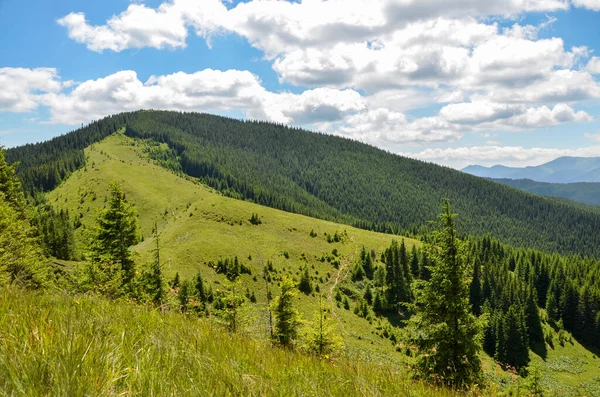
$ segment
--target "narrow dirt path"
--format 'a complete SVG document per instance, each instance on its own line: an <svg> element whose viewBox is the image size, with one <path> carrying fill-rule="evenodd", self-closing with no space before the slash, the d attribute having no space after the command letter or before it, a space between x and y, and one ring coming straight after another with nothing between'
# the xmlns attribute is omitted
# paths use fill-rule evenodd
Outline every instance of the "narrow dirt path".
<svg viewBox="0 0 600 397"><path fill-rule="evenodd" d="M339 267L337 271L336 277L333 285L331 286L328 299L330 303L331 307L331 311L333 315L339 323L340 327L344 333L348 334L342 321L336 311L337 306L333 298L333 293L338 284L346 278L349 272L349 265L354 262L356 255L356 249L349 262L344 261L343 263L341 262ZM354 236L349 239L354 243Z"/></svg>

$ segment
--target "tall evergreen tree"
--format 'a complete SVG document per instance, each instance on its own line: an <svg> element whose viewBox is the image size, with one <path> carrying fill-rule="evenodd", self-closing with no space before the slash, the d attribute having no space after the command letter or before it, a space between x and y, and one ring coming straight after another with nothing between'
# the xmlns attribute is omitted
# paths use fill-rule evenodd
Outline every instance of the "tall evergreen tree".
<svg viewBox="0 0 600 397"><path fill-rule="evenodd" d="M35 232L26 213L27 207L20 183L15 174L14 166L7 165L4 154L4 150L0 146L0 285L8 283L17 283L32 288L39 288L49 283L49 268L37 239L35 237Z"/></svg>
<svg viewBox="0 0 600 397"><path fill-rule="evenodd" d="M152 301L156 306L161 306L164 300L165 292L164 278L162 272L162 266L160 260L160 243L157 223L155 221L154 231L155 246L153 250L153 256L154 256L149 276L149 290Z"/></svg>
<svg viewBox="0 0 600 397"><path fill-rule="evenodd" d="M482 347L482 323L470 312L467 267L461 249L461 242L457 239L454 219L457 215L450 213L450 205L447 199L440 217L439 230L434 236L438 247L429 246L430 256L435 264L432 269L431 280L424 283L423 288L418 291L416 303L416 313L410 321L414 343L418 351L416 366L421 377L454 386L464 386L480 379L482 372L478 354Z"/></svg>
<svg viewBox="0 0 600 397"><path fill-rule="evenodd" d="M496 359L503 364L507 364L517 369L526 366L529 361L529 353L527 337L527 329L523 309L516 305L511 305L508 311L504 317L499 328L499 332L497 346Z"/></svg>
<svg viewBox="0 0 600 397"><path fill-rule="evenodd" d="M91 243L92 261L101 262L109 262L114 265L116 265L121 273L124 286L128 285L134 277L135 272L132 254L129 249L131 246L138 242L138 237L137 233L138 223L135 208L126 201L124 193L119 185L112 183L110 189L110 196L108 208L101 211L97 221L96 231Z"/></svg>
<svg viewBox="0 0 600 397"><path fill-rule="evenodd" d="M469 295L470 303L472 308L472 312L477 316L481 315L482 296L480 276L480 264L476 259L473 264L473 269L472 278L469 287Z"/></svg>
<svg viewBox="0 0 600 397"><path fill-rule="evenodd" d="M272 308L275 322L274 325L273 336L276 342L284 346L290 346L297 337L298 333L298 328L300 324L300 315L293 305L294 298L296 294L296 286L293 280L286 276L284 276L281 282L281 294L274 299Z"/></svg>

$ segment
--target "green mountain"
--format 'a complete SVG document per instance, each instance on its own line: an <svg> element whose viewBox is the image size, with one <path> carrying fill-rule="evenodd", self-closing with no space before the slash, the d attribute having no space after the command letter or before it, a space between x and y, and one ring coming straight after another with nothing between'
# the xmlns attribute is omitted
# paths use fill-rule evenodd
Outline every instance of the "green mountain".
<svg viewBox="0 0 600 397"><path fill-rule="evenodd" d="M529 179L490 179L496 182L522 190L532 193L544 196L557 197L565 198L585 204L592 205L600 205L600 183L585 182L571 183L553 183L539 182Z"/></svg>
<svg viewBox="0 0 600 397"><path fill-rule="evenodd" d="M1 291L0 328L12 335L24 335L31 344L23 350L21 338L0 338L0 394L28 393L73 394L97 394L107 390L123 393L194 395L200 388L217 394L262 392L266 394L309 393L312 384L322 393L336 395L344 392L336 377L358 376L353 368L360 368L360 383L350 382L345 391L366 387L376 395L396 395L408 389L419 395L458 395L452 391L409 380L412 359L401 329L404 316L400 308L378 309L374 295L387 296L395 282L384 276L396 260L403 280L426 278L422 243L405 237L406 252L388 250L393 236L295 214L224 196L193 178L159 165L175 166L169 145L123 136L123 130L83 149L84 165L46 195L46 203L76 219L76 236L81 253L86 250L98 210L108 205L108 185L120 181L128 201L136 207L143 241L133 247L139 272L152 260L156 241L151 230L158 223L164 275L170 284L178 272L184 284L200 273L206 290L211 291L215 299L204 308L193 298L185 315L179 315L182 288L170 288L165 299L166 313L125 302L78 295L74 287L70 296L62 293L24 293L7 287ZM521 329L519 337L529 355L529 369L540 368L542 387L552 395L595 395L598 363L591 352L597 347L600 324L594 323L598 315L598 262L588 258L564 257L528 250L517 250L486 238L466 242L466 263L479 265L479 292L470 298L474 308L491 313L484 348L480 355L485 373L485 395L502 395L529 390L530 379L517 378L501 369L495 362L511 362L511 351L497 348L514 323L505 313L516 313L527 325L528 335ZM335 333L344 340L344 353L330 361L321 361L300 353L302 336L296 351L271 347L268 341L267 287L275 298L283 275L298 279L306 272L313 293L298 292L293 304L310 326L322 299ZM240 296L237 321L240 331L227 333L230 316L219 303L233 295ZM219 268L219 261L236 257L245 269L233 283ZM86 264L58 261L63 273L75 275ZM372 259L373 277L358 277L357 269L366 269L363 254ZM265 281L263 268L269 261L273 265ZM155 371L157 361L166 372Z"/></svg>
<svg viewBox="0 0 600 397"><path fill-rule="evenodd" d="M415 233L430 220L436 218L441 201L448 197L461 217L458 227L461 232L473 235L491 234L510 244L566 253L600 254L600 215L562 203L528 194L448 168L402 157L355 141L264 122L242 121L205 114L156 111L139 111L110 117L48 142L11 149L6 157L11 161L21 161L18 171L28 192L51 189L73 171L83 166L83 148L102 139L119 128L125 127L125 135L167 144L170 149L151 154L164 165L194 177L229 196L252 201L267 206L378 231Z"/></svg>

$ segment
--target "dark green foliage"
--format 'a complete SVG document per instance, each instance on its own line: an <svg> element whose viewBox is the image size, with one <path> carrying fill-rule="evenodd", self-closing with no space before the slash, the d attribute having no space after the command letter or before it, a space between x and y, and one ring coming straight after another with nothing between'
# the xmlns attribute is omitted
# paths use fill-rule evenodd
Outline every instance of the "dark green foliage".
<svg viewBox="0 0 600 397"><path fill-rule="evenodd" d="M576 201L582 203L592 205L600 205L600 183L586 182L564 183L554 183L540 182L529 179L492 179L493 181L532 193L545 196L559 197Z"/></svg>
<svg viewBox="0 0 600 397"><path fill-rule="evenodd" d="M272 309L274 320L273 337L275 341L284 346L290 346L296 338L298 334L298 328L300 324L300 317L293 305L295 295L296 287L293 280L284 275L281 285L281 294L273 300Z"/></svg>
<svg viewBox="0 0 600 397"><path fill-rule="evenodd" d="M68 260L76 259L75 243L73 222L70 217L68 210L55 211L53 207L46 203L37 206L34 218L34 223L38 231L40 242L47 256L51 256L59 259Z"/></svg>
<svg viewBox="0 0 600 397"><path fill-rule="evenodd" d="M478 381L482 374L481 366L478 354L481 349L482 325L471 312L469 303L468 270L461 243L456 237L454 216L451 211L447 200L440 216L439 231L435 235L436 246L427 247L435 264L432 268L431 280L423 283L423 288L416 291L416 313L410 320L413 343L417 349L416 368L420 377L441 383L461 387Z"/></svg>
<svg viewBox="0 0 600 397"><path fill-rule="evenodd" d="M125 201L125 196L120 186L112 183L108 208L101 210L97 220L97 224L90 243L91 263L99 265L101 272L103 267L107 269L115 265L115 270L121 273L122 282L123 286L129 285L135 274L135 265L129 248L138 242L139 238L137 233L138 223L135 208ZM113 274L108 277L113 280L117 276Z"/></svg>
<svg viewBox="0 0 600 397"><path fill-rule="evenodd" d="M506 315L502 316L502 321L498 321L497 327L496 356L497 360L514 368L519 369L527 365L529 361L529 355L527 335L527 328L523 309L515 305L511 305Z"/></svg>
<svg viewBox="0 0 600 397"><path fill-rule="evenodd" d="M298 285L298 289L302 292L308 295L313 292L313 288L311 282L309 273L307 265L306 267L305 265L302 271L299 283Z"/></svg>
<svg viewBox="0 0 600 397"><path fill-rule="evenodd" d="M481 315L482 296L480 274L480 265L478 261L475 261L473 265L473 270L471 282L469 288L469 298L473 313L477 316Z"/></svg>
<svg viewBox="0 0 600 397"><path fill-rule="evenodd" d="M345 296L344 295L343 302L343 306L345 310L349 310L350 308L350 304L348 298Z"/></svg>
<svg viewBox="0 0 600 397"><path fill-rule="evenodd" d="M15 283L30 288L39 288L47 285L51 282L50 275L50 267L35 236L35 229L31 226L28 209L20 183L15 174L14 166L10 166L6 163L4 151L0 146L0 286L9 283Z"/></svg>
<svg viewBox="0 0 600 397"><path fill-rule="evenodd" d="M215 263L209 261L208 266L213 268L218 274L225 274L228 280L234 281L242 274L247 274L251 275L252 273L250 268L244 264L240 262L237 256L233 258L221 258Z"/></svg>
<svg viewBox="0 0 600 397"><path fill-rule="evenodd" d="M193 283L189 280L184 280L181 284L178 294L178 299L180 307L180 310L183 314L187 311L190 298L193 294Z"/></svg>
<svg viewBox="0 0 600 397"><path fill-rule="evenodd" d="M179 287L180 285L180 276L178 272L177 271L172 281L171 282L171 288L173 288L174 289Z"/></svg>
<svg viewBox="0 0 600 397"><path fill-rule="evenodd" d="M386 300L390 309L395 309L399 307L399 304L409 302L411 298L410 274L404 241L399 245L397 241L393 240L391 246L383 252L386 272Z"/></svg>
<svg viewBox="0 0 600 397"><path fill-rule="evenodd" d="M258 214L254 213L253 213L250 218L249 221L252 225L258 225L262 224L262 222Z"/></svg>
<svg viewBox="0 0 600 397"><path fill-rule="evenodd" d="M492 230L496 236L509 243L565 252L591 253L600 251L596 243L600 237L600 215L579 209L569 204L534 196L450 169L393 155L367 145L336 137L313 133L263 122L246 122L203 114L164 112L145 112L127 123L126 135L150 139L166 143L176 150L184 172L231 196L251 200L257 203L321 218L336 220L383 232L419 230L433 216L443 195L457 203L457 210L462 214L460 230L475 235L483 235ZM334 242L335 236L327 240Z"/></svg>

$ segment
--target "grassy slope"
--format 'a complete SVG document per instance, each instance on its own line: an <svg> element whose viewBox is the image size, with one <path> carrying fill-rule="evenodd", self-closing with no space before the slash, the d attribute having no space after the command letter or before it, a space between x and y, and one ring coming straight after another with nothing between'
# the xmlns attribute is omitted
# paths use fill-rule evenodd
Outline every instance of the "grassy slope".
<svg viewBox="0 0 600 397"><path fill-rule="evenodd" d="M68 208L72 216L81 214L83 225L91 225L96 217L96 210L104 205L110 182L117 181L121 183L129 201L135 204L139 214L141 230L144 236L150 236L154 221L158 222L161 234L162 256L167 278L172 278L177 271L184 278L191 278L200 269L204 278L213 284L213 290L228 284L224 276L216 274L205 262L235 255L252 269L253 275L258 275L256 282L248 275L242 275L242 287L254 292L259 301L255 308L265 307L266 299L265 284L260 275L265 261L271 260L280 273L284 271L295 276L301 266L307 263L316 286L319 277L324 277L319 289L329 297L336 280L343 280L352 266L363 245L379 253L391 244L392 236L363 230L286 212L222 196L204 186L179 177L164 169L147 161L141 150L141 144L121 135L115 135L86 149L87 167L76 172L48 196L50 203L62 208ZM337 308L330 299L331 305L339 320L338 324L350 351L362 354L369 352L383 359L402 360L401 354L395 353L391 342L371 333L373 327L365 320L342 308ZM317 297L298 294L298 306L305 319L311 320ZM135 248L139 255L139 263L150 261L154 240L147 238ZM330 263L316 260L336 248L341 256L340 274ZM337 231L341 233L347 231L348 236L343 243L327 243L324 233L333 234ZM264 223L256 226L250 224L249 217L256 212ZM264 318L257 318L251 325L257 330L264 322ZM85 230L79 228L79 240L84 242ZM317 237L310 237L311 229L318 233ZM409 247L417 241L405 239ZM283 251L288 251L289 259L284 258ZM303 252L307 261L299 259Z"/></svg>
<svg viewBox="0 0 600 397"><path fill-rule="evenodd" d="M72 215L82 214L83 225L90 225L96 215L96 209L104 205L108 185L112 180L121 182L129 200L135 204L139 212L141 229L144 236L150 236L153 223L158 220L167 277L172 277L177 270L184 277L192 277L200 268L204 278L218 288L227 283L222 275L217 275L203 262L237 254L257 275L266 260L272 260L277 269L295 273L304 262L299 258L302 253L307 257L312 277L324 276L321 291L329 295L337 279L342 284L362 245L379 252L390 244L391 236L367 231L285 212L221 196L205 186L180 178L168 171L147 161L142 152L141 144L120 135L115 135L87 149L88 167L78 171L48 196L52 204L69 209ZM555 338L555 349L550 349L546 362L533 354L532 362L539 364L544 373L544 385L558 395L600 395L594 392L600 384L599 379L600 369L591 354L575 342L561 347ZM375 327L348 311L338 308L331 299L331 306L339 320L338 327L345 340L347 351L350 355L368 356L378 362L402 362L403 356L396 352L390 341L375 335ZM252 317L254 334L265 334L263 311L265 300L264 282L259 276L257 282L245 274L241 283L256 293L259 302L253 306L254 313L263 313ZM511 382L505 373L497 369L488 357L484 357L484 363L489 379L499 383ZM299 294L298 306L306 319L312 319L312 311L317 301L315 297ZM342 264L340 273L327 262L323 263L314 258L329 253L335 248L341 253ZM136 247L140 263L149 260L153 241L148 238ZM348 237L344 243L327 243L323 233L343 232L347 230ZM248 220L252 213L258 213L263 223L257 226L251 225ZM313 229L319 234L313 239L308 235ZM290 259L284 259L283 251L288 251ZM416 242L406 239L409 246Z"/></svg>
<svg viewBox="0 0 600 397"><path fill-rule="evenodd" d="M359 362L349 359L321 360L294 352L271 347L266 343L237 334L231 335L212 325L209 320L169 313L162 314L155 310L145 311L142 307L123 302L117 304L98 298L81 297L77 299L67 295L38 295L7 289L0 292L0 395L53 396L205 396L209 395L256 396L361 396L450 396L456 394L411 381L397 366Z"/></svg>

